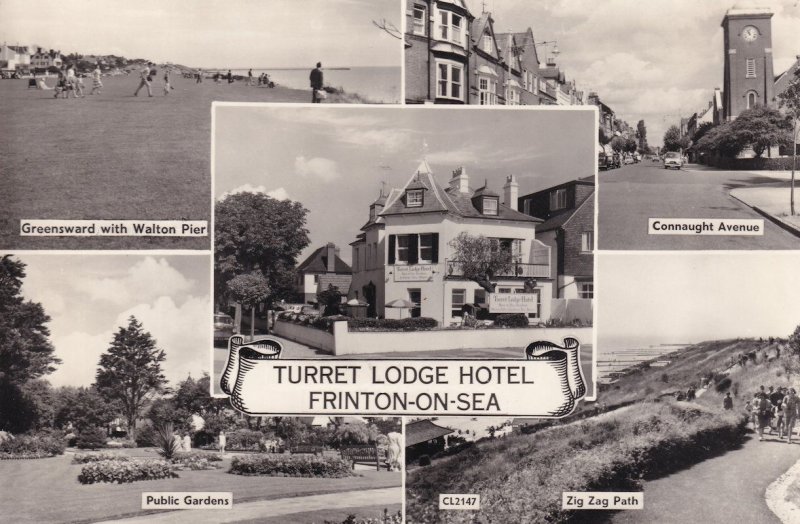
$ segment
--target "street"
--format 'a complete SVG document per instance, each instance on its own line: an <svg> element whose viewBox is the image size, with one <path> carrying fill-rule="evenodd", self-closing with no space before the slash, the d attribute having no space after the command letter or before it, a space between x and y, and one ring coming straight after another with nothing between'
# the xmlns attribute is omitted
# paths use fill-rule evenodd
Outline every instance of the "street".
<svg viewBox="0 0 800 524"><path fill-rule="evenodd" d="M732 189L755 187L787 187L785 180L745 171L724 171L693 164L680 170L664 170L662 163L643 162L608 171L600 171L598 197L599 249L624 250L681 250L800 249L800 239L781 228L729 194ZM648 218L709 218L764 219L764 236L648 235ZM786 189L787 203L790 192Z"/></svg>

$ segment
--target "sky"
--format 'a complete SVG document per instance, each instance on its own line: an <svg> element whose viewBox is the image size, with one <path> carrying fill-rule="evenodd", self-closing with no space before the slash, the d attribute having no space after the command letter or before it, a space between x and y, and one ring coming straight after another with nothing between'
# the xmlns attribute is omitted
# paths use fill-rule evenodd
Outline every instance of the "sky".
<svg viewBox="0 0 800 524"><path fill-rule="evenodd" d="M48 324L56 356L63 360L54 373L45 377L54 385L88 386L93 383L100 355L107 350L118 328L128 326L128 318L133 314L155 338L158 347L166 351L166 360L161 366L171 386L190 375L196 379L209 370L209 350L211 343L210 261L208 255L163 256L147 255L69 254L25 255L15 256L27 264L22 294L27 299L41 303L51 320Z"/></svg>
<svg viewBox="0 0 800 524"><path fill-rule="evenodd" d="M706 108L715 87L723 87L723 32L720 25L727 9L749 3L732 0L671 0L667 1L613 0L484 0L488 11L492 12L496 32L523 31L531 27L536 41L557 41L560 53L556 59L569 80L576 79L580 89L598 92L601 99L633 127L641 119L645 120L650 145L660 145L667 128L694 113ZM796 0L756 0L752 5L767 5L775 12L772 20L774 69L776 75L788 69L800 51L800 2ZM482 0L466 0L473 13L481 13ZM538 48L540 62L545 62L545 45Z"/></svg>
<svg viewBox="0 0 800 524"><path fill-rule="evenodd" d="M0 40L12 44L29 44L83 54L112 54L206 68L252 68L309 67L321 60L327 66L400 66L402 51L401 42L375 27L371 22L384 19L400 27L400 5L398 0L211 0L12 0L0 0Z"/></svg>
<svg viewBox="0 0 800 524"><path fill-rule="evenodd" d="M309 210L308 221L311 243L301 257L331 241L341 248L341 258L350 263L352 242L368 219L369 205L378 198L383 181L387 189L403 187L414 174L424 155L441 187L447 187L452 171L461 166L465 167L473 190L482 187L485 180L500 196L507 175L514 174L518 179L520 196L571 180L594 175L595 111L587 108L572 110L453 108L441 106L394 108L388 107L280 106L222 106L216 106L214 138L215 144L215 198L241 191L264 192L276 198L299 201Z"/></svg>
<svg viewBox="0 0 800 524"><path fill-rule="evenodd" d="M597 256L596 283L598 301L598 352L660 344L698 343L702 341L743 337L788 337L800 323L800 303L796 297L800 285L800 252L768 252L706 253L663 252L616 255L604 253Z"/></svg>

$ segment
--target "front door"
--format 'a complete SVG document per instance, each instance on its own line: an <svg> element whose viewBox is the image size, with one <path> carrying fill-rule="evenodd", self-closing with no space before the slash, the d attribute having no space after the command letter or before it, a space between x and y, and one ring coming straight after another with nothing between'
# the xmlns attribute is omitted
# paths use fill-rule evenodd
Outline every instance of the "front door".
<svg viewBox="0 0 800 524"><path fill-rule="evenodd" d="M375 318L377 316L376 307L376 286L371 280L367 286L363 286L362 290L364 295L364 299L367 303L367 317L371 318Z"/></svg>
<svg viewBox="0 0 800 524"><path fill-rule="evenodd" d="M410 312L411 317L421 317L421 289L408 289L409 300L413 305Z"/></svg>

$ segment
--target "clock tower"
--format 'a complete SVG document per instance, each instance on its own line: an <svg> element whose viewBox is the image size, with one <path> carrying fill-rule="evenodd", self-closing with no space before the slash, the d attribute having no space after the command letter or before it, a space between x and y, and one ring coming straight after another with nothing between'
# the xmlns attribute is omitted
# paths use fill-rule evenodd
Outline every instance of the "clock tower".
<svg viewBox="0 0 800 524"><path fill-rule="evenodd" d="M724 69L723 118L727 121L735 119L740 113L757 105L775 107L771 28L772 9L764 7L734 7L728 10L721 24L724 32Z"/></svg>

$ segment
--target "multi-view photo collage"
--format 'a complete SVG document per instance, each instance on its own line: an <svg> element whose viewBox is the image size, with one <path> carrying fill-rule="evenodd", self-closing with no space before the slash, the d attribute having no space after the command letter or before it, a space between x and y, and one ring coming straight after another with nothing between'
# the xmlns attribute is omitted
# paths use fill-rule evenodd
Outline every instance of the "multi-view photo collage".
<svg viewBox="0 0 800 524"><path fill-rule="evenodd" d="M687 2L460 0L250 0L103 1L4 0L0 2L0 404L0 521L27 523L149 522L327 524L473 523L796 523L800 516L800 205L796 179L800 170L800 6L793 0Z"/></svg>

